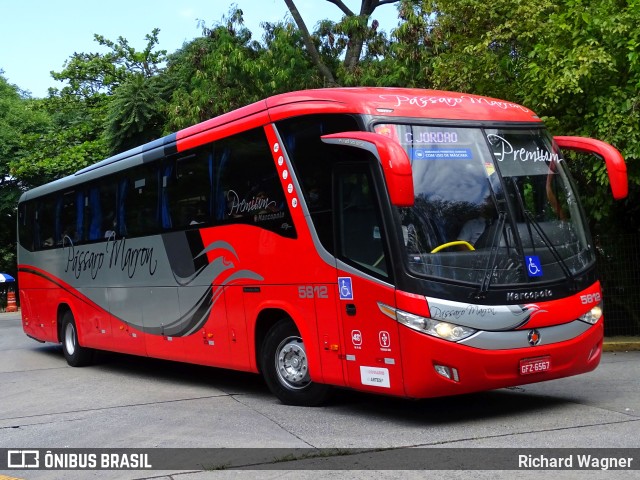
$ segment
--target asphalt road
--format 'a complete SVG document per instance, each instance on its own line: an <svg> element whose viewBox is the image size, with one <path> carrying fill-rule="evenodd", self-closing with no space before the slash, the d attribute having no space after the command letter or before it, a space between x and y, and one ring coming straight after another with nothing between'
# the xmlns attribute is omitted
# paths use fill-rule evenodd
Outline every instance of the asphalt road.
<svg viewBox="0 0 640 480"><path fill-rule="evenodd" d="M23 335L19 314L0 314L0 449L111 448L255 448L370 449L365 456L347 456L365 469L342 471L340 476L354 478L514 478L514 472L471 471L385 471L385 455L399 455L403 450L384 450L405 447L455 447L454 454L464 455L467 448L518 448L525 452L533 448L640 448L640 351L605 353L599 369L586 375L537 384L451 398L411 401L344 391L339 391L328 405L316 409L281 405L268 391L260 376L116 354L100 354L97 365L83 368L68 368L59 345L37 343ZM229 469L218 471L179 470L171 471L0 471L1 475L26 479L147 478L194 480L213 478L334 478L336 471L315 471L326 459L307 460L307 470L293 470L294 461L276 472L257 466L250 473ZM552 472L552 478L640 478L640 470L620 471L564 471ZM516 472L519 479L539 478L546 473L537 470ZM365 470L368 460L382 466L378 471Z"/></svg>

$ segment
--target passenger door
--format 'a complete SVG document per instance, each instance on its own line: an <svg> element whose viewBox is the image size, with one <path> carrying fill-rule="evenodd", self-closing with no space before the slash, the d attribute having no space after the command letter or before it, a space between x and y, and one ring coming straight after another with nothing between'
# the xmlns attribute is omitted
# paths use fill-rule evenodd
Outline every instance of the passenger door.
<svg viewBox="0 0 640 480"><path fill-rule="evenodd" d="M334 171L334 195L336 243L336 253L338 258L337 299L343 326L345 342L345 361L349 385L354 388L376 392L400 395L404 394L399 348L398 323L382 313L380 305L395 308L395 291L391 274L385 228L383 224L373 172L368 163L359 162L352 164L337 165Z"/></svg>

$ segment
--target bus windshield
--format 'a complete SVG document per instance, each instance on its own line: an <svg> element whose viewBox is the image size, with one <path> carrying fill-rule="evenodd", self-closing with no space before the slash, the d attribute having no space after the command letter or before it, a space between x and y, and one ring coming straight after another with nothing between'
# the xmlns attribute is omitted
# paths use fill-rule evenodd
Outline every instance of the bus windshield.
<svg viewBox="0 0 640 480"><path fill-rule="evenodd" d="M376 132L394 137L404 147L412 164L415 199L414 206L398 209L408 264L411 272L420 276L435 277L480 285L487 288L491 285L540 282L571 278L592 264L595 259L575 190L559 150L545 130L538 128L458 128L403 124L376 125Z"/></svg>

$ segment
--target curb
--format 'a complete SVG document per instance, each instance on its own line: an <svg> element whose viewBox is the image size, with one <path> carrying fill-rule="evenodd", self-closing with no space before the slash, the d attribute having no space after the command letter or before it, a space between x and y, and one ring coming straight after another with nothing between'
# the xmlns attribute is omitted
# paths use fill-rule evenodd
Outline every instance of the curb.
<svg viewBox="0 0 640 480"><path fill-rule="evenodd" d="M640 351L640 337L605 337L603 344L603 352L619 352L636 351Z"/></svg>

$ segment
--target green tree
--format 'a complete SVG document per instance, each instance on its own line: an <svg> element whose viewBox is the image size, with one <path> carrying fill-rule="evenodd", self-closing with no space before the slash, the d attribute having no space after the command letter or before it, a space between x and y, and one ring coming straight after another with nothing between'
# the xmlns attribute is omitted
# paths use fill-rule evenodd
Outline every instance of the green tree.
<svg viewBox="0 0 640 480"><path fill-rule="evenodd" d="M105 131L105 139L111 153L116 153L124 151L162 136L166 119L165 109L168 92L163 83L163 78L159 76L147 77L139 73L131 75L115 90L108 107Z"/></svg>
<svg viewBox="0 0 640 480"><path fill-rule="evenodd" d="M105 158L108 154L109 150L104 139L104 128L107 103L102 93L95 97L83 98L64 94L34 101L35 107L49 119L45 132L26 131L22 137L25 147L25 154L10 161L11 173L27 187L37 186L72 173Z"/></svg>
<svg viewBox="0 0 640 480"><path fill-rule="evenodd" d="M108 105L105 132L105 139L111 153L115 154L159 137L162 133L166 122L166 105L170 95L169 87L163 74L166 57L166 50L157 50L159 29L154 29L151 34L145 36L147 43L143 51L137 51L129 45L128 41L120 37L116 43L101 38L105 45L111 48L112 52L104 57L104 61L110 63L119 73L120 83L110 85L113 94Z"/></svg>
<svg viewBox="0 0 640 480"><path fill-rule="evenodd" d="M241 10L235 9L230 12L229 17L223 17L222 22L210 28L202 24L203 36L185 45L168 59L168 73L174 86L174 90L169 107L169 128L173 130L197 123L259 99L259 91L255 80L257 75L256 61L258 57L259 43L251 40L251 32L245 28Z"/></svg>
<svg viewBox="0 0 640 480"><path fill-rule="evenodd" d="M146 78L159 74L162 70L161 66L166 59L166 50L156 50L160 30L156 28L149 34L145 35L146 45L142 51L138 51L130 45L127 39L120 37L114 42L98 34L94 34L94 40L102 47L109 49L108 53L74 53L65 63L61 72L51 72L53 79L67 83L60 91L53 89L54 94L60 93L78 96L84 98L94 98L99 94L113 94L118 87L132 75L141 75Z"/></svg>
<svg viewBox="0 0 640 480"><path fill-rule="evenodd" d="M496 0L492 2L483 2L476 0L436 0L432 2L421 1L422 6L431 5L433 9L431 13L424 9L429 17L431 36L436 57L433 63L433 83L436 88L481 94L511 100L517 100L527 62L535 41L545 36L546 19L557 8L557 3L550 0L533 0L526 2L519 0Z"/></svg>
<svg viewBox="0 0 640 480"><path fill-rule="evenodd" d="M0 71L0 272L7 272L15 276L16 272L16 207L18 199L23 190L23 186L11 171L10 165L18 159L22 158L28 153L29 147L24 141L25 135L40 135L45 132L48 122L48 118L35 108L34 101L30 99L14 85L9 84Z"/></svg>
<svg viewBox="0 0 640 480"><path fill-rule="evenodd" d="M390 34L390 41L382 34L369 38L367 53L361 60L357 68L351 71L343 71L346 85L397 86L423 88L431 88L433 84L433 63L436 57L432 36L431 7L430 3L402 0L398 5L399 24ZM376 28L376 21L371 25Z"/></svg>
<svg viewBox="0 0 640 480"><path fill-rule="evenodd" d="M263 23L264 35L259 57L260 73L264 80L261 83L261 95L265 97L279 93L311 88L319 88L323 86L323 80L317 69L313 68L312 60L303 47L304 45L301 34L294 24L288 21L274 23Z"/></svg>
<svg viewBox="0 0 640 480"><path fill-rule="evenodd" d="M608 191L608 181L604 165L598 160L586 161L574 170L579 178L584 200L592 218L602 224L601 231L610 226L612 219L624 230L640 231L640 208L635 201L640 190L640 32L637 27L640 20L640 3L615 0L584 1L580 0L566 0L549 15L543 30L544 36L533 42L521 83L519 93L522 99L545 115L558 133L591 136L611 143L621 151L626 160L629 174L631 193L623 204L613 202Z"/></svg>
<svg viewBox="0 0 640 480"><path fill-rule="evenodd" d="M399 0L361 0L359 13L355 13L341 0L325 0L339 8L343 15L340 22L322 21L315 35L311 34L303 18L298 10L294 0L284 0L301 34L306 51L323 78L326 86L337 86L341 84L357 84L361 74L360 65L363 56L369 59L382 53L386 44L386 37L378 31L378 22L374 20L369 24L373 13L380 6L390 4L396 4ZM339 58L343 58L342 62L334 62ZM320 49L316 45L322 43Z"/></svg>
<svg viewBox="0 0 640 480"><path fill-rule="evenodd" d="M557 3L546 0L498 0L488 3L477 0L436 0L422 3L425 13L432 5L434 13L429 16L431 36L436 54L433 63L432 84L437 88L478 93L502 98L527 105L542 116L555 135L580 135L598 138L612 144L621 150L627 161L633 193L637 192L640 184L638 161L640 153L640 115L638 89L640 82L640 31L636 28L640 17L640 3L617 0L563 0ZM572 171L576 177L590 218L596 232L614 227L635 230L639 229L640 213L632 198L623 204L613 202L604 165L598 158L571 161Z"/></svg>
<svg viewBox="0 0 640 480"><path fill-rule="evenodd" d="M145 36L146 46L140 51L132 47L127 39L120 37L115 42L97 34L93 36L98 45L109 50L105 53L74 53L65 64L62 72L51 72L54 79L66 82L64 88L51 90L50 97L56 97L68 105L87 108L97 124L88 132L86 148L96 141L94 146L99 147L95 152L85 149L85 155L74 155L80 164L98 160L93 154L114 154L160 136L166 119L166 102L168 94L162 79L163 65L166 60L166 50L158 50L159 38L159 29L155 29Z"/></svg>
<svg viewBox="0 0 640 480"><path fill-rule="evenodd" d="M139 53L121 36L115 43L99 35L94 36L98 44L109 49L108 53L74 53L65 64L61 72L52 72L53 78L67 84L60 89L50 89L48 98L34 101L34 106L50 120L46 132L26 132L23 136L27 154L11 161L12 173L27 186L35 186L65 176L123 150L160 136L164 126L165 91L158 79L162 71L161 64L165 58L165 51L156 51L159 31L157 29L145 37L147 44Z"/></svg>
<svg viewBox="0 0 640 480"><path fill-rule="evenodd" d="M262 25L265 29L263 43L252 39L252 34L244 25L243 12L235 7L220 22L209 28L203 24L203 36L185 45L177 52L169 56L167 76L174 90L168 109L169 121L167 130L171 131L194 124L281 92L322 86L321 81L302 45L301 35L289 22Z"/></svg>

